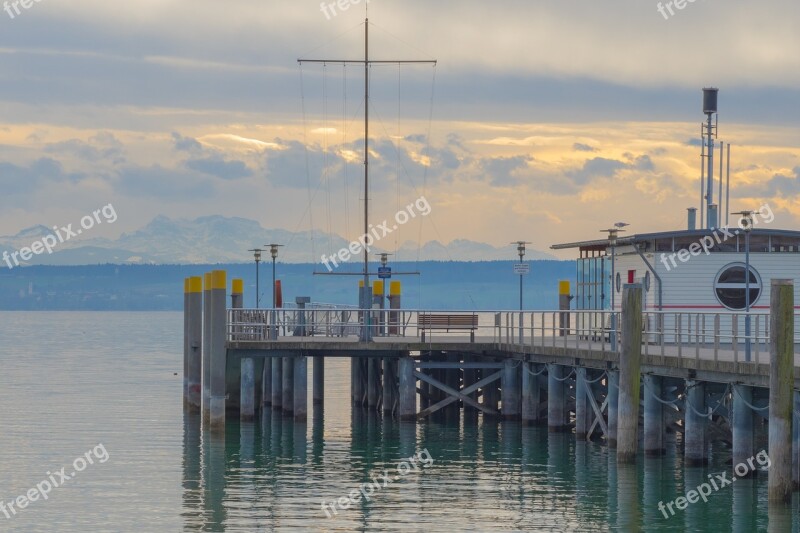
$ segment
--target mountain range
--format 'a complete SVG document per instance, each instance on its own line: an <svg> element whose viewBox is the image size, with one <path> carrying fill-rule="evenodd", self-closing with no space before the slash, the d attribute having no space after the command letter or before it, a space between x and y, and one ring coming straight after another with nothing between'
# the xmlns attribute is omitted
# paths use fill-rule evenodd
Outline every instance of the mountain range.
<svg viewBox="0 0 800 533"><path fill-rule="evenodd" d="M288 263L316 263L323 253L328 255L348 246L349 241L338 235L321 232L300 231L296 232L282 229L265 229L257 221L236 217L226 217L214 215L188 220L158 216L145 226L131 233L124 233L117 239L77 237L59 244L51 254L34 255L25 265L79 265L112 263L119 264L204 264L250 262L253 256L248 250L257 247L264 248L265 243L281 243L280 261ZM433 240L419 246L409 240L396 250L386 250L377 245L372 248L374 253L389 252L395 254L392 261L475 261L514 260L517 251L510 246L500 247L464 239L458 239L446 244ZM45 226L39 225L24 229L13 236L0 236L0 254L29 247L53 231ZM530 249L525 257L532 260L555 259L551 254ZM262 260L269 260L269 254L265 253Z"/></svg>

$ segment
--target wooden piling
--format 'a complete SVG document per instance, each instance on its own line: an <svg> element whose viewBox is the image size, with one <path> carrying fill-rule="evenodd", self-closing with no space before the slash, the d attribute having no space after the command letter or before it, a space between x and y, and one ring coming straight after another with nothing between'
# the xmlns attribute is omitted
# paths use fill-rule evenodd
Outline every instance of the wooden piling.
<svg viewBox="0 0 800 533"><path fill-rule="evenodd" d="M323 356L313 356L313 390L312 392L314 405L322 405L324 402L324 392L325 370L325 362Z"/></svg>
<svg viewBox="0 0 800 533"><path fill-rule="evenodd" d="M770 383L769 406L769 456L771 464L768 477L768 499L770 504L790 502L792 489L792 442L794 362L794 284L792 280L784 279L771 279L770 322Z"/></svg>
<svg viewBox="0 0 800 533"><path fill-rule="evenodd" d="M227 358L226 347L227 316L226 301L227 283L225 270L214 270L211 277L211 332L210 371L211 382L210 387L210 413L209 422L212 430L224 430L226 409L226 362Z"/></svg>
<svg viewBox="0 0 800 533"><path fill-rule="evenodd" d="M185 412L189 412L189 355L190 351L189 346L189 335L190 313L189 305L190 285L190 278L186 277L184 281L184 295L183 318L183 407Z"/></svg>
<svg viewBox="0 0 800 533"><path fill-rule="evenodd" d="M645 386L644 395L644 451L647 456L659 456L666 453L665 438L664 404L659 400L663 395L663 377L650 374L643 376Z"/></svg>
<svg viewBox="0 0 800 533"><path fill-rule="evenodd" d="M609 447L613 449L617 448L618 422L618 412L619 386L620 374L618 370L607 370L607 379L608 385L607 389L608 409L608 436L607 443Z"/></svg>
<svg viewBox="0 0 800 533"><path fill-rule="evenodd" d="M270 358L264 358L262 377L262 393L261 398L262 404L262 408L267 405L271 406L272 402L272 363Z"/></svg>
<svg viewBox="0 0 800 533"><path fill-rule="evenodd" d="M271 383L271 404L273 409L278 410L282 410L283 394L282 395L283 383L283 357L272 357L268 359L270 360L272 370Z"/></svg>
<svg viewBox="0 0 800 533"><path fill-rule="evenodd" d="M189 317L188 332L188 348L189 352L188 369L188 413L200 413L202 405L202 340L203 318L203 289L201 277L190 277L189 282L189 292L188 311Z"/></svg>
<svg viewBox="0 0 800 533"><path fill-rule="evenodd" d="M353 405L361 406L364 396L363 379L363 374L361 362L361 357L351 357L351 397Z"/></svg>
<svg viewBox="0 0 800 533"><path fill-rule="evenodd" d="M620 357L619 363L620 367L617 432L617 463L631 463L635 462L638 446L638 435L641 376L640 371L642 348L642 284L627 284L623 286L622 303L622 333Z"/></svg>
<svg viewBox="0 0 800 533"><path fill-rule="evenodd" d="M367 407L371 410L377 410L380 397L381 369L380 359L376 357L368 357L367 362Z"/></svg>
<svg viewBox="0 0 800 533"><path fill-rule="evenodd" d="M567 387L565 381L567 374L567 367L555 364L548 364L548 432L566 432L569 428L567 417L566 391Z"/></svg>
<svg viewBox="0 0 800 533"><path fill-rule="evenodd" d="M416 400L416 380L414 376L414 360L410 357L400 357L398 364L399 390L399 415L401 420L415 420L417 415Z"/></svg>
<svg viewBox="0 0 800 533"><path fill-rule="evenodd" d="M255 399L256 395L255 384L255 369L254 360L249 357L243 357L241 361L240 409L240 421L251 421L255 419Z"/></svg>
<svg viewBox="0 0 800 533"><path fill-rule="evenodd" d="M687 467L702 466L708 463L707 450L707 426L708 418L704 415L707 413L705 383L693 380L687 380L686 385L684 432L684 462Z"/></svg>
<svg viewBox="0 0 800 533"><path fill-rule="evenodd" d="M587 381L587 369L579 366L576 370L575 405L575 436L577 440L585 440L588 433L589 426L588 405L588 400L587 395L589 392Z"/></svg>
<svg viewBox="0 0 800 533"><path fill-rule="evenodd" d="M202 377L201 382L202 396L201 400L203 421L208 422L210 418L210 408L211 356L211 298L212 278L211 272L206 272L203 277L203 309L202 342L201 352L202 358Z"/></svg>
<svg viewBox="0 0 800 533"><path fill-rule="evenodd" d="M753 457L755 452L754 447L754 420L755 414L749 404L753 404L753 389L749 386L734 383L732 396L733 402L732 453L732 469L738 464L746 464L747 459ZM752 476L752 471L747 473Z"/></svg>
<svg viewBox="0 0 800 533"><path fill-rule="evenodd" d="M800 489L800 424L797 423L797 419L793 419L792 436L792 468L793 490L797 490ZM793 391L794 409L795 413L800 413L800 391Z"/></svg>
<svg viewBox="0 0 800 533"><path fill-rule="evenodd" d="M542 421L540 414L541 387L538 375L534 375L535 367L533 363L527 362L523 362L522 379L522 388L521 415L523 424L530 425L540 425Z"/></svg>
<svg viewBox="0 0 800 533"><path fill-rule="evenodd" d="M383 358L383 411L385 415L390 415L394 413L399 395L397 374L398 370L397 367L398 358Z"/></svg>
<svg viewBox="0 0 800 533"><path fill-rule="evenodd" d="M520 418L521 400L519 378L519 372L521 368L521 361L507 358L504 362L503 372L501 376L502 408L502 418L505 420L515 420Z"/></svg>
<svg viewBox="0 0 800 533"><path fill-rule="evenodd" d="M302 355L290 358L293 362L293 376L294 380L293 387L293 406L294 420L300 422L307 420L307 356Z"/></svg>
<svg viewBox="0 0 800 533"><path fill-rule="evenodd" d="M281 388L282 402L282 409L284 414L293 414L294 410L294 395L293 391L294 383L294 362L291 356L282 357L282 384Z"/></svg>

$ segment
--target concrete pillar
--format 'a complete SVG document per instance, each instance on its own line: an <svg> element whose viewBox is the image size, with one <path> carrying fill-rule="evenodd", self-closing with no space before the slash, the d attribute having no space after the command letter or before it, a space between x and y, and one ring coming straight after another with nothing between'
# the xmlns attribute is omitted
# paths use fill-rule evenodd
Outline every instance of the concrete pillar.
<svg viewBox="0 0 800 533"><path fill-rule="evenodd" d="M271 383L272 408L278 410L282 410L283 394L282 395L283 383L283 357L270 357L272 370Z"/></svg>
<svg viewBox="0 0 800 533"><path fill-rule="evenodd" d="M351 357L351 396L353 405L361 406L364 398L364 377L360 357Z"/></svg>
<svg viewBox="0 0 800 533"><path fill-rule="evenodd" d="M211 372L211 346L212 342L211 335L211 289L212 285L211 272L206 272L203 277L203 313L202 336L202 377L201 381L202 395L201 399L203 420L208 423L210 416L210 394Z"/></svg>
<svg viewBox="0 0 800 533"><path fill-rule="evenodd" d="M368 357L367 362L367 405L370 410L377 410L380 397L381 369L381 359L374 357Z"/></svg>
<svg viewBox="0 0 800 533"><path fill-rule="evenodd" d="M607 389L608 407L608 446L613 449L617 448L618 420L619 381L620 377L618 370L607 370L608 385Z"/></svg>
<svg viewBox="0 0 800 533"><path fill-rule="evenodd" d="M294 410L293 401L294 403L294 395L293 391L294 383L294 365L293 356L282 357L282 409L284 413L292 414Z"/></svg>
<svg viewBox="0 0 800 533"><path fill-rule="evenodd" d="M200 413L202 405L202 340L203 318L203 290L201 277L190 277L189 282L189 294L188 311L189 317L188 332L188 348L189 352L188 369L188 400L190 413Z"/></svg>
<svg viewBox="0 0 800 533"><path fill-rule="evenodd" d="M502 402L502 418L506 420L515 420L520 418L521 401L520 388L520 377L521 361L510 359L505 359L501 380Z"/></svg>
<svg viewBox="0 0 800 533"><path fill-rule="evenodd" d="M622 337L621 341L617 435L617 459L619 463L635 463L638 447L638 436L641 378L640 370L642 349L642 298L643 292L641 284L627 284L623 286L622 303Z"/></svg>
<svg viewBox="0 0 800 533"><path fill-rule="evenodd" d="M313 404L316 405L322 405L324 402L324 391L325 369L325 361L323 356L313 356Z"/></svg>
<svg viewBox="0 0 800 533"><path fill-rule="evenodd" d="M664 404L657 400L656 397L663 399L663 377L648 374L644 376L645 389L644 392L644 450L646 455L651 456L659 456L665 454L666 450L665 443L665 433Z"/></svg>
<svg viewBox="0 0 800 533"><path fill-rule="evenodd" d="M399 390L399 415L401 420L415 420L417 415L416 400L416 380L413 374L414 370L414 360L409 357L400 357L398 364Z"/></svg>
<svg viewBox="0 0 800 533"><path fill-rule="evenodd" d="M770 503L790 503L792 488L792 446L794 363L794 283L791 279L773 279L771 283L770 306L770 383L769 406L769 455L771 464L768 477L768 499Z"/></svg>
<svg viewBox="0 0 800 533"><path fill-rule="evenodd" d="M383 358L383 413L390 416L394 411L399 395L397 372L397 368L398 358Z"/></svg>
<svg viewBox="0 0 800 533"><path fill-rule="evenodd" d="M707 417L701 415L707 412L706 403L705 384L697 381L687 380L686 387L686 399L684 445L684 461L687 466L701 466L707 464L707 447L706 443Z"/></svg>
<svg viewBox="0 0 800 533"><path fill-rule="evenodd" d="M226 295L227 287L226 272L222 270L216 270L212 272L211 305L211 343L210 364L211 368L210 407L210 429L224 430L226 409L226 334L227 326Z"/></svg>
<svg viewBox="0 0 800 533"><path fill-rule="evenodd" d="M246 357L241 359L241 375L240 398L240 420L245 421L251 421L255 419L255 399L256 395L255 384L255 367L253 358Z"/></svg>
<svg viewBox="0 0 800 533"><path fill-rule="evenodd" d="M298 323L293 333L294 336L306 336L308 333L306 325L307 321L306 305L311 302L311 297L295 297L298 312Z"/></svg>
<svg viewBox="0 0 800 533"><path fill-rule="evenodd" d="M752 387L738 384L733 384L733 416L732 439L732 469L738 464L746 464L747 459L754 457L754 420L755 414L748 404L753 404L753 391Z"/></svg>
<svg viewBox="0 0 800 533"><path fill-rule="evenodd" d="M590 419L588 415L589 405L587 395L591 392L587 383L587 369L579 366L576 370L575 405L575 419L576 423L575 432L576 439L581 441L585 440L589 430Z"/></svg>
<svg viewBox="0 0 800 533"><path fill-rule="evenodd" d="M295 421L307 421L307 356L296 356L291 358L294 366L293 371L294 382L293 385L293 408Z"/></svg>
<svg viewBox="0 0 800 533"><path fill-rule="evenodd" d="M537 371L534 364L529 362L523 362L522 379L522 390L521 413L523 424L530 425L537 425L541 424L540 409L541 387L540 385L539 376L533 375Z"/></svg>
<svg viewBox="0 0 800 533"><path fill-rule="evenodd" d="M564 378L568 375L566 371L567 367L555 364L548 364L548 432L566 432L569 428L567 414L566 393L567 387Z"/></svg>

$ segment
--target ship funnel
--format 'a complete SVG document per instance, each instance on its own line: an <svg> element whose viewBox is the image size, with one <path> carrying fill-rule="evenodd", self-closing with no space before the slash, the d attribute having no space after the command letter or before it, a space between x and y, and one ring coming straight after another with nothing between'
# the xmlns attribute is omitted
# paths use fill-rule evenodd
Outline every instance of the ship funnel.
<svg viewBox="0 0 800 533"><path fill-rule="evenodd" d="M687 212L688 218L688 231L692 231L696 229L697 212L697 208L692 207L687 209L688 213Z"/></svg>

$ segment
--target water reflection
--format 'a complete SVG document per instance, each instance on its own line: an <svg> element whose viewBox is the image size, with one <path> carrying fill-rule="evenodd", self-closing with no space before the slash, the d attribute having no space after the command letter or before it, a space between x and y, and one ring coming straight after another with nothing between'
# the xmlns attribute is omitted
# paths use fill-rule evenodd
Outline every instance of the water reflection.
<svg viewBox="0 0 800 533"><path fill-rule="evenodd" d="M523 426L519 422L467 417L451 422L408 422L363 409L353 409L342 422L341 412L316 406L308 423L299 423L279 412L266 409L253 424L229 421L225 434L207 433L196 416L183 417L182 515L186 531L260 530L330 530L395 531L412 522L428 530L443 531L439 517L450 516L454 532L480 524L515 530L724 531L747 532L767 529L790 532L795 513L782 507L766 511L765 476L741 480L713 494L707 503L699 501L665 519L659 507L707 481L707 476L730 467L717 464L700 468L685 468L670 442L668 456L639 458L635 465L618 465L614 451L596 443L575 440L572 433L548 433L547 428ZM434 461L432 468L397 476L396 465L426 448ZM388 470L394 479L366 498L360 488ZM346 502L355 495L359 497L328 518L321 508L322 502Z"/></svg>

